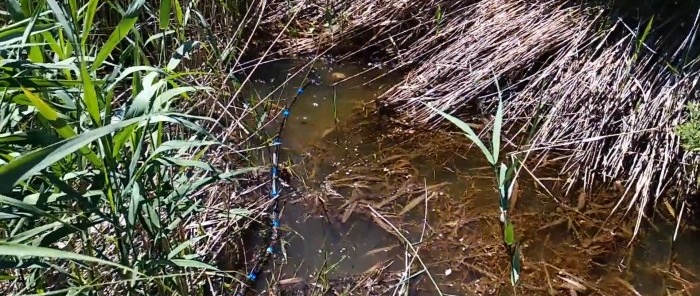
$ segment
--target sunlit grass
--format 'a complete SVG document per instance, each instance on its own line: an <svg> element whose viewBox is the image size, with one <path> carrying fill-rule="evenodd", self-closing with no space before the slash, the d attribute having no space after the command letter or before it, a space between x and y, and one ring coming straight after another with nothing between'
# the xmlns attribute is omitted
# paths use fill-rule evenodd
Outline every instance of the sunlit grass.
<svg viewBox="0 0 700 296"><path fill-rule="evenodd" d="M463 121L428 104L427 107L434 111L455 125L463 131L465 136L478 147L481 153L491 166L496 180L496 185L498 192L498 205L499 209L503 242L511 262L511 284L514 286L519 282L521 265L519 244L517 243L515 229L510 216L509 207L518 170L518 161L512 156L505 160L500 160L500 155L502 136L501 132L503 124L503 102L499 91L498 105L491 132L491 144L489 148L479 137L469 125Z"/></svg>
<svg viewBox="0 0 700 296"><path fill-rule="evenodd" d="M4 271L0 273L0 286L20 294L91 294L107 289L114 294L158 294L189 295L203 292L202 274L226 276L210 263L209 254L194 247L208 233L187 223L204 208L202 200L193 197L202 188L219 180L231 178L245 170L223 173L203 159L205 148L221 144L201 125L213 120L179 111L180 99L208 91L207 87L189 86L182 80L189 74L180 70L181 59L197 48L197 42L164 33L183 26L183 8L178 0L164 1L153 11L145 1L132 1L126 8L113 1L26 1L6 0L10 21L0 27L0 217L0 261ZM106 16L121 15L115 27L102 27ZM144 21L150 17L158 19L158 29L144 29ZM146 47L149 43L162 50L154 53Z"/></svg>

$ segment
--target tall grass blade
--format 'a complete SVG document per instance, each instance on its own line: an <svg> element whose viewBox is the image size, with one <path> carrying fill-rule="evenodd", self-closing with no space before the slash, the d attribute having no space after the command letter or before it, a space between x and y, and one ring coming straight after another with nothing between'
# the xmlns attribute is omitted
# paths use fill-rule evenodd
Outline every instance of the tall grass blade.
<svg viewBox="0 0 700 296"><path fill-rule="evenodd" d="M171 4L171 0L162 0L160 4L159 13L159 26L161 30L166 30L169 26L170 18Z"/></svg>
<svg viewBox="0 0 700 296"><path fill-rule="evenodd" d="M83 30L81 40L81 47L85 47L89 35L92 30L92 26L94 18L99 2L98 0L89 0L85 14L83 22Z"/></svg>
<svg viewBox="0 0 700 296"><path fill-rule="evenodd" d="M60 24L62 28L65 32L65 37L73 44L77 44L76 36L75 36L73 28L73 23L68 20L70 16L66 14L63 6L54 0L46 0L49 6L53 12L56 19Z"/></svg>
<svg viewBox="0 0 700 296"><path fill-rule="evenodd" d="M484 144L478 137L474 131L466 123L455 117L440 110L439 110L428 104L426 106L439 114L454 124L458 127L464 132L466 137L470 139L473 143L479 147L489 163L492 165L496 165L496 160L494 159L492 154Z"/></svg>
<svg viewBox="0 0 700 296"><path fill-rule="evenodd" d="M180 63L184 57L196 50L199 49L200 42L196 41L186 41L179 47L176 50L166 67L167 70L173 71Z"/></svg>
<svg viewBox="0 0 700 296"><path fill-rule="evenodd" d="M140 275L138 271L114 262L80 254L58 250L50 248L16 244L0 242L0 255L5 256L10 256L19 258L26 257L33 257L53 259L61 259L86 262L90 262L114 267Z"/></svg>
<svg viewBox="0 0 700 296"><path fill-rule="evenodd" d="M180 267L185 267L201 269L215 271L220 271L219 269L215 267L200 261L191 260L183 259L172 259L171 262Z"/></svg>
<svg viewBox="0 0 700 296"><path fill-rule="evenodd" d="M120 42L124 39L134 26L137 20L141 10L145 4L145 0L137 0L132 2L122 19L98 52L94 62L93 62L91 70L94 71L99 68Z"/></svg>
<svg viewBox="0 0 700 296"><path fill-rule="evenodd" d="M218 144L218 142L210 141L194 141L176 140L172 140L163 143L154 150L151 157L157 156L159 154L169 150L181 149L187 149L200 146L206 146Z"/></svg>
<svg viewBox="0 0 700 296"><path fill-rule="evenodd" d="M76 134L76 133L63 119L59 117L59 113L40 98L27 89L23 88L22 89L25 95L40 114L46 118L55 129L58 134L65 139L73 138ZM103 167L102 161L89 149L85 147L80 150L83 155L96 166L99 168ZM4 192L1 189L0 192ZM1 167L0 171L2 171ZM1 184L0 188L2 188Z"/></svg>
<svg viewBox="0 0 700 296"><path fill-rule="evenodd" d="M521 269L521 263L522 265L520 254L520 249L518 245L516 245L513 252L514 252L511 262L511 283L513 286L517 285L520 279Z"/></svg>
<svg viewBox="0 0 700 296"><path fill-rule="evenodd" d="M15 22L23 20L26 17L23 11L20 3L16 0L5 0L5 2L7 6L8 11Z"/></svg>
<svg viewBox="0 0 700 296"><path fill-rule="evenodd" d="M5 192L9 191L19 182L39 172L52 164L77 151L93 141L129 125L145 120L149 119L149 116L145 116L123 121L88 131L72 138L65 140L44 148L38 149L15 159L6 165L0 167L0 179L4 181L0 183L0 192Z"/></svg>
<svg viewBox="0 0 700 296"><path fill-rule="evenodd" d="M512 223L508 220L505 225L504 232L504 239L505 243L509 246L513 245L515 241L514 227Z"/></svg>
<svg viewBox="0 0 700 296"><path fill-rule="evenodd" d="M102 123L100 113L98 100L97 93L87 69L86 61L82 61L80 66L81 74L81 79L83 82L83 99L87 110L94 123L100 127Z"/></svg>
<svg viewBox="0 0 700 296"><path fill-rule="evenodd" d="M499 157L500 146L501 140L501 132L503 120L503 101L499 98L497 113L496 113L493 125L492 138L492 149L493 157L494 161L498 161Z"/></svg>
<svg viewBox="0 0 700 296"><path fill-rule="evenodd" d="M139 93L135 97L131 106L126 110L125 118L131 118L135 117L140 116L147 113L151 104L151 98L166 84L166 80L161 80L156 83L152 85L144 85L144 89ZM144 80L144 81L148 78L149 74Z"/></svg>
<svg viewBox="0 0 700 296"><path fill-rule="evenodd" d="M178 255L179 253L193 245L203 238L207 236L203 235L186 241L180 244L176 247L172 249L172 250L167 256L168 259L172 259Z"/></svg>
<svg viewBox="0 0 700 296"><path fill-rule="evenodd" d="M22 209L32 214L43 217L47 217L56 222L66 225L75 229L76 230L80 230L66 223L58 217L39 208L35 206L13 198L5 196L0 194L0 204L4 204L12 206L17 208Z"/></svg>

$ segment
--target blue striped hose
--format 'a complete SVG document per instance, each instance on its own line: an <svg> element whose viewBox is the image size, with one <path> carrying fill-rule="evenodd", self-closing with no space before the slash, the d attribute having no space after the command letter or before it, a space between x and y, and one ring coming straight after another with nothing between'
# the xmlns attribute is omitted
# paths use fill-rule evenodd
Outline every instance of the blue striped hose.
<svg viewBox="0 0 700 296"><path fill-rule="evenodd" d="M282 144L281 134L291 113L291 108L303 93L305 88L310 83L306 83L297 89L295 96L287 103L281 113L282 119L278 130L276 134L268 147L271 157L270 180L270 193L269 197L272 201L272 206L265 210L270 212L271 220L271 232L270 241L264 251L259 253L253 266L239 286L235 295L240 296L246 295L248 289L254 285L259 276L270 257L275 253L280 236L280 210L279 202L282 190L280 182L279 150Z"/></svg>

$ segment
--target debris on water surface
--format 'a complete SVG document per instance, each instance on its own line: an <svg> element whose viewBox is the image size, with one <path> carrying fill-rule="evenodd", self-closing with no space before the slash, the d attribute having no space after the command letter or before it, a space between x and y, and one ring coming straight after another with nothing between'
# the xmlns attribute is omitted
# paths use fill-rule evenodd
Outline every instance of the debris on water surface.
<svg viewBox="0 0 700 296"><path fill-rule="evenodd" d="M334 83L347 78L346 74L341 72L333 72L331 75L331 81L334 82Z"/></svg>

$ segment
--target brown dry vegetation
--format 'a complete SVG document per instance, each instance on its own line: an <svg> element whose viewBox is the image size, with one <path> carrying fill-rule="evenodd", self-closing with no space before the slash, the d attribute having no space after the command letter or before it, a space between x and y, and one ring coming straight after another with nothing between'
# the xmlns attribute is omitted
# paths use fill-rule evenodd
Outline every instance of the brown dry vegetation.
<svg viewBox="0 0 700 296"><path fill-rule="evenodd" d="M692 0L673 4L650 2L643 4L620 1L519 1L515 0L441 1L366 0L362 1L311 1L295 23L299 32L322 31L322 34L298 34L289 39L283 53L306 53L332 47L340 54L378 57L394 68L408 71L406 79L382 95L382 101L416 124L434 124L440 119L423 104L428 103L448 112L477 111L477 116L488 116L496 96L495 80L499 83L507 100L506 113L510 123L510 137L522 135L528 131L520 126L537 113L542 119L531 146L513 147L523 152L535 151L542 160L566 154L567 160L562 172L569 175L568 188L584 186L590 191L595 184L622 184L626 189L615 208L627 213L669 197L674 199L679 209L686 197L697 191L697 166L688 165L698 161L696 153L684 153L672 129L684 119L684 105L695 99L698 80L695 39L698 27L696 16L699 7ZM272 15L283 16L285 4L279 3ZM637 222L641 222L645 211L638 211Z"/></svg>

